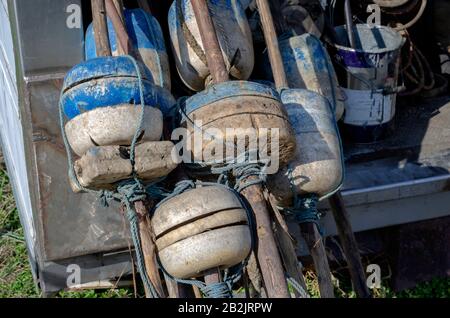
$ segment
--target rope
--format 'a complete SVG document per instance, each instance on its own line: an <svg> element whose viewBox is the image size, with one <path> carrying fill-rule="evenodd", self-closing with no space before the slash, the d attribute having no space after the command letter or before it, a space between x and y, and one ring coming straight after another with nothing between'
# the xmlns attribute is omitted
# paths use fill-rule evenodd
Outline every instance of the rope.
<svg viewBox="0 0 450 318"><path fill-rule="evenodd" d="M318 196L314 194L310 194L300 198L294 182L293 174L293 170L290 166L288 169L288 177L290 184L290 188L292 192L293 196L293 206L284 208L278 208L287 216L293 217L296 222L300 224L307 223L312 223L316 224L320 234L323 235L323 231L319 223L320 217L317 207L318 200Z"/></svg>
<svg viewBox="0 0 450 318"><path fill-rule="evenodd" d="M301 298L310 298L309 294L307 293L300 283L297 282L294 278L287 276L286 279L289 284L297 291Z"/></svg>
<svg viewBox="0 0 450 318"><path fill-rule="evenodd" d="M398 24L395 28L394 26L394 30L399 31L405 30L411 27L420 19L424 12L427 4L427 0L421 0L421 5L415 17L407 23L405 24Z"/></svg>
<svg viewBox="0 0 450 318"><path fill-rule="evenodd" d="M203 295L207 298L233 298L232 289L233 284L240 280L243 270L247 264L249 258L251 254L251 251L243 262L231 268L226 270L223 281L207 285L203 282L195 279L181 279L174 277L165 270L158 257L157 258L159 266L165 275L176 282L182 284L190 285L198 287ZM247 214L247 220L251 233L251 250L252 252L256 245L256 225L251 208L245 202L239 193L225 184L212 182L203 182L199 181L195 182L191 180L183 180L177 183L172 193L166 195L164 199L155 206L156 209L169 200L185 192L198 187L211 186L220 186L232 191L236 195Z"/></svg>
<svg viewBox="0 0 450 318"><path fill-rule="evenodd" d="M236 162L230 163L226 165L222 166L211 166L211 173L215 174L219 174L219 180L227 180L229 179L228 175L230 174L234 177L235 181L234 190L240 193L245 189L251 186L258 184L263 184L266 182L267 176L265 173L266 168L270 161L265 162L260 159L254 162L250 162L250 158L252 158L252 154L256 158L257 154L257 150L251 150L237 157ZM256 177L254 180L248 181L251 176Z"/></svg>
<svg viewBox="0 0 450 318"><path fill-rule="evenodd" d="M127 215L130 225L131 234L135 249L138 269L144 284L152 297L158 298L159 296L146 271L138 225L139 221L138 216L133 206L133 203L145 200L149 194L157 196L161 194L162 190L156 186L156 182L145 188L138 178L135 169L135 149L138 139L142 132L145 102L144 99L142 76L138 65L135 59L129 55L125 55L133 64L136 70L138 79L141 103L141 110L139 118L139 125L133 137L130 149L130 160L132 167L133 175L131 179L121 182L116 191L100 190L95 190L84 187L80 184L75 172L73 162L73 157L66 133L64 128L65 124L63 109L62 98L65 91L61 91L59 106L59 113L60 127L67 155L68 165L68 174L71 181L80 189L85 192L95 194L98 196L100 203L107 208L112 200L119 201L126 207Z"/></svg>

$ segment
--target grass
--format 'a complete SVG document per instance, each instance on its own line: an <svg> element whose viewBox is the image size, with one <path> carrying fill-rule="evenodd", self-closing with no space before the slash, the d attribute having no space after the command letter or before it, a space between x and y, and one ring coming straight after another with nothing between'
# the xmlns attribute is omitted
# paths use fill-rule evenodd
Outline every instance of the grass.
<svg viewBox="0 0 450 318"><path fill-rule="evenodd" d="M39 291L35 287L30 269L22 230L10 184L7 174L2 165L0 152L0 298L12 298L40 297ZM390 288L387 280L383 281L381 288L373 290L373 294L377 298L450 298L450 278L436 279L429 282L418 284L415 288L396 293ZM64 291L59 293L56 297L67 298L120 298L135 297L132 289L123 288L99 291L91 290L79 292ZM351 289L348 279L338 280L335 276L334 281L336 296L342 298L355 298L355 294ZM313 272L306 272L305 277L308 291L312 297L319 297L317 278Z"/></svg>

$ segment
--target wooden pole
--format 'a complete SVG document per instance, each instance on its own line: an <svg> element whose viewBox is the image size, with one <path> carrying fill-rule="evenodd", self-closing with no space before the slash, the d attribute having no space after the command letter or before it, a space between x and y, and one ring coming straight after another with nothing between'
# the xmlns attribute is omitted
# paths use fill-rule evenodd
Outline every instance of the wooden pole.
<svg viewBox="0 0 450 318"><path fill-rule="evenodd" d="M152 230L148 213L148 210L143 201L136 201L135 204L135 210L139 217L139 225L140 237L144 259L146 270L150 280L154 286L160 298L161 297L166 297L163 287L161 279L159 273L158 266L156 258L156 246L154 242L154 234ZM149 292L147 289L146 292L147 297L149 296Z"/></svg>
<svg viewBox="0 0 450 318"><path fill-rule="evenodd" d="M135 210L139 217L139 225L140 237L146 270L149 278L151 282L154 286L157 292L159 297L166 297L159 273L156 257L156 246L154 242L154 235L148 214L148 210L143 201L137 201L134 205ZM119 54L132 54L132 45L124 24L123 6L121 0L107 0L104 4L108 15L112 23L115 30L118 44L120 47ZM146 289L146 296L150 298L150 291ZM93 3L97 1L98 0L94 0Z"/></svg>
<svg viewBox="0 0 450 318"><path fill-rule="evenodd" d="M312 257L316 272L318 280L320 294L322 298L334 298L334 290L332 282L331 273L322 237L315 223L304 223L300 225L300 229L303 237L308 247L310 253Z"/></svg>
<svg viewBox="0 0 450 318"><path fill-rule="evenodd" d="M257 253L265 286L269 297L274 298L289 298L290 296L288 289L280 256L277 248L272 229L272 224L265 200L263 194L261 185L253 185L243 190L242 194L246 197L254 212L257 225L258 243L258 249ZM192 0L192 4L195 16L197 21L205 51L208 66L213 79L214 83L221 83L229 80L229 77L212 20L210 16L207 4L205 0ZM243 182L251 181L255 177L251 177Z"/></svg>
<svg viewBox="0 0 450 318"><path fill-rule="evenodd" d="M205 0L193 0L191 1L203 44L205 50L206 58L211 75L214 83L219 83L229 81L229 76L223 57L215 30L213 22L211 18L207 4Z"/></svg>
<svg viewBox="0 0 450 318"><path fill-rule="evenodd" d="M109 41L107 23L105 5L105 0L92 0L91 2L93 21L93 26L94 36L96 47L96 52L97 56L111 56L111 50Z"/></svg>
<svg viewBox="0 0 450 318"><path fill-rule="evenodd" d="M150 6L148 0L138 0L138 4L140 8L147 12L147 13L152 14Z"/></svg>
<svg viewBox="0 0 450 318"><path fill-rule="evenodd" d="M105 0L106 10L109 18L110 18L114 28L116 35L118 47L118 51L120 55L135 55L134 53L133 46L126 30L124 22L123 10L117 10L117 6L121 7L117 0Z"/></svg>
<svg viewBox="0 0 450 318"><path fill-rule="evenodd" d="M360 298L370 298L371 294L367 286L365 275L357 243L349 219L348 213L345 207L341 193L339 192L328 199L330 204L336 224L339 236L343 249L348 266L352 282L356 295Z"/></svg>
<svg viewBox="0 0 450 318"><path fill-rule="evenodd" d="M325 248L321 237L315 223L310 224L301 224L300 226L301 232L309 248L311 255L313 258L319 282L319 288L321 292L321 296L327 298L334 297L333 287L331 277L331 273L326 254ZM276 87L280 89L288 87L282 59L278 44L278 40L269 4L267 0L257 0L257 4L260 14L262 27L268 50L272 70Z"/></svg>
<svg viewBox="0 0 450 318"><path fill-rule="evenodd" d="M257 5L259 10L261 22L265 39L267 46L269 58L275 82L277 89L286 88L288 87L288 83L286 77L282 58L280 53L276 31L274 26L272 14L271 13L269 4L267 0L257 0Z"/></svg>
<svg viewBox="0 0 450 318"><path fill-rule="evenodd" d="M278 210L276 205L267 193L266 194L267 200L270 204L273 211L276 217L275 226L275 237L278 244L283 263L289 276L290 277L300 284L300 285L304 290L307 294L307 288L302 271L302 269L300 265L292 238L288 232L288 227L283 217ZM294 292L297 298L304 298L305 294L298 292L296 289Z"/></svg>
<svg viewBox="0 0 450 318"><path fill-rule="evenodd" d="M355 39L353 31L352 11L351 9L350 0L345 0L344 7L346 26L348 38L349 43L351 48L355 48L356 44L355 43Z"/></svg>
<svg viewBox="0 0 450 318"><path fill-rule="evenodd" d="M281 259L275 239L272 226L272 222L263 193L263 189L260 183L246 188L242 192L254 211L256 221L258 242L257 249L257 255L266 291L269 298L289 298L290 296ZM255 181L258 177L250 177L243 182L250 182Z"/></svg>

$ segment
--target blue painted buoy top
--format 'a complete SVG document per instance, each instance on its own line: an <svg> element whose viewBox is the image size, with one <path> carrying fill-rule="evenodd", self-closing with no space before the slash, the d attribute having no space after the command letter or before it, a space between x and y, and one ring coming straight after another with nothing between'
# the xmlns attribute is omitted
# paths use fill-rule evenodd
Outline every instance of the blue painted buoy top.
<svg viewBox="0 0 450 318"><path fill-rule="evenodd" d="M231 97L248 96L258 96L272 98L278 101L281 100L278 93L273 87L255 82L245 81L229 81L224 83L214 84L208 87L203 91L196 94L189 98L185 101L183 110L188 115L201 107L209 105L217 101Z"/></svg>
<svg viewBox="0 0 450 318"><path fill-rule="evenodd" d="M335 71L330 57L321 42L316 36L307 33L302 35L288 38L279 42L280 49L288 82L289 88L302 88L314 91L326 97L335 112L337 119L340 119L344 111L344 105Z"/></svg>
<svg viewBox="0 0 450 318"><path fill-rule="evenodd" d="M147 79L156 84L170 89L170 78L168 60L163 34L160 26L157 20L151 15L140 9L131 9L129 10L124 10L124 15L127 32L134 47L138 50L143 62L149 69L152 76ZM92 22L86 31L85 48L85 55L87 60L97 57L96 48ZM108 19L108 32L110 45L113 55L117 55L118 46L114 28L110 19Z"/></svg>
<svg viewBox="0 0 450 318"><path fill-rule="evenodd" d="M64 80L62 102L65 115L71 119L84 112L100 107L104 107L125 104L141 104L138 76L134 65L128 57L123 56L121 57L104 57L92 59L81 63L77 65L68 72ZM163 88L155 85L150 81L151 75L147 68L140 63L138 63L142 78L144 99L145 105L160 108L163 114L168 114L175 103L175 101L170 92Z"/></svg>

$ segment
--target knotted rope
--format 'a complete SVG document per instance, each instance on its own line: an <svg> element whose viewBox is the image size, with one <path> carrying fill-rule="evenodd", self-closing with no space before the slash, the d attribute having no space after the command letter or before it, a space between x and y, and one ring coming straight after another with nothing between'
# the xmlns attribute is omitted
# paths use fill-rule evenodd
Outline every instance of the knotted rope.
<svg viewBox="0 0 450 318"><path fill-rule="evenodd" d="M152 297L158 298L159 296L146 271L139 231L139 219L133 205L135 202L144 200L149 196L159 197L162 193L162 189L154 183L146 187L140 181L135 170L135 150L136 144L143 130L144 109L145 105L143 83L140 69L135 59L131 56L125 55L133 64L137 73L139 88L141 113L140 111L139 124L133 137L130 149L130 160L132 167L133 175L130 179L120 183L116 191L100 190L89 189L81 185L75 173L73 162L73 157L66 133L64 128L65 124L63 109L62 99L64 92L62 89L59 102L59 113L60 127L67 155L68 165L68 174L70 179L80 190L97 195L101 204L107 208L112 200L119 201L126 208L126 212L130 227L131 235L135 249L137 266L144 284Z"/></svg>
<svg viewBox="0 0 450 318"><path fill-rule="evenodd" d="M269 159L265 161L260 159L253 161L249 159L257 156L257 150L251 150L237 157L236 162L232 162L223 166L211 166L211 173L219 175L219 180L224 180L228 181L230 173L234 177L235 181L234 190L240 193L245 189L256 184L264 184L267 178L266 169L269 163ZM253 180L247 180L251 177L257 177Z"/></svg>

